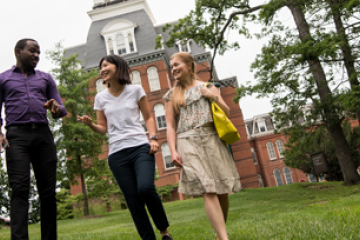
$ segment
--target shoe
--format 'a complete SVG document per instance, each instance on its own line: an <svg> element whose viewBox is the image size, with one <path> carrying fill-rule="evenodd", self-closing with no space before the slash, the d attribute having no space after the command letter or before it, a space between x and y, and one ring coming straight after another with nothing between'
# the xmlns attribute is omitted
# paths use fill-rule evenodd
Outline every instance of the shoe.
<svg viewBox="0 0 360 240"><path fill-rule="evenodd" d="M172 236L169 234L170 235L166 235L162 236L162 240L173 240Z"/></svg>

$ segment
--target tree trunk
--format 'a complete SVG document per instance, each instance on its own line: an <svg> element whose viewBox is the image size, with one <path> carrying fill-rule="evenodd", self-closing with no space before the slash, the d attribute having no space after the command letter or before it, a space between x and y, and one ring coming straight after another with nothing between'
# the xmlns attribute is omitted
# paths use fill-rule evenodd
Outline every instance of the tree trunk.
<svg viewBox="0 0 360 240"><path fill-rule="evenodd" d="M334 111L334 107L332 94L327 84L326 76L322 67L319 58L315 55L313 55L308 57L307 61L311 72L316 83L321 103L324 104L324 112L327 122L326 127L330 134L334 144L335 149L344 178L344 184L349 186L360 182L360 179L353 162L346 139L341 127L341 122L339 119L338 114ZM302 42L305 43L312 39L307 21L306 22L305 16L301 8L297 5L298 1L292 1L290 0L287 6L291 11L299 32L299 37Z"/></svg>
<svg viewBox="0 0 360 240"><path fill-rule="evenodd" d="M88 201L86 189L84 177L82 171L82 167L80 154L78 157L78 161L80 169L80 173L81 181L82 190L84 201L84 215L87 216L89 215Z"/></svg>
<svg viewBox="0 0 360 240"><path fill-rule="evenodd" d="M354 57L353 57L351 48L346 35L345 29L343 25L339 8L339 4L340 4L339 0L328 0L328 2L330 6L333 17L334 23L336 27L337 32L342 42L340 46L340 48L342 52L344 60L344 64L347 71L347 73L352 90L354 90L355 87L359 87L358 73L357 72L354 65ZM358 106L356 109L356 113L358 120L360 126L360 109Z"/></svg>

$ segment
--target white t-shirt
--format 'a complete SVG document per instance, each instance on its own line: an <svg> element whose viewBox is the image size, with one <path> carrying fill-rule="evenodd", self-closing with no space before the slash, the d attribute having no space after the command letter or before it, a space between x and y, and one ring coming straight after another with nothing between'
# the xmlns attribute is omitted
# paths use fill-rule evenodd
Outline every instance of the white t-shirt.
<svg viewBox="0 0 360 240"><path fill-rule="evenodd" d="M107 89L99 93L95 97L94 110L104 111L103 112L107 119L107 125L109 137L109 155L126 148L138 146L149 143L147 136L140 122L140 114L139 103L140 99L146 95L142 87L137 85L126 85L122 93L117 97L115 97L109 93Z"/></svg>

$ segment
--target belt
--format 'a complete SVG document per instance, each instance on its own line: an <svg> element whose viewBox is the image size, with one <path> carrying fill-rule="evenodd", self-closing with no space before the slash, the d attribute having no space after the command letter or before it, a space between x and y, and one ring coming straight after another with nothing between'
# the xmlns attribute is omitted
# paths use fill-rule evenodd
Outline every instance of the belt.
<svg viewBox="0 0 360 240"><path fill-rule="evenodd" d="M33 129L40 128L45 126L49 126L46 124L30 123L26 123L28 124L14 124L6 127L6 129L16 128L19 129Z"/></svg>

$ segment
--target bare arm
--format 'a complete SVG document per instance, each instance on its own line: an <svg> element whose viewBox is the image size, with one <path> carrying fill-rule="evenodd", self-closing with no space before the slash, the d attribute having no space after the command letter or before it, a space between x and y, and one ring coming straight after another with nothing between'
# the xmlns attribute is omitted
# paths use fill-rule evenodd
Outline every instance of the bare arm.
<svg viewBox="0 0 360 240"><path fill-rule="evenodd" d="M201 92L203 96L211 101L217 100L216 99L217 96L218 98L218 100L216 102L219 107L223 110L227 117L229 117L230 113L230 110L221 96L218 90L215 86L211 86L210 88L205 87L201 87Z"/></svg>
<svg viewBox="0 0 360 240"><path fill-rule="evenodd" d="M172 161L176 167L182 167L182 163L179 155L177 151L176 150L176 120L174 114L173 108L172 101L167 101L165 104L165 114L167 126L167 140L171 153L172 157Z"/></svg>
<svg viewBox="0 0 360 240"><path fill-rule="evenodd" d="M154 118L151 116L149 107L148 106L147 97L145 96L141 98L139 102L139 107L144 119L146 126L147 127L149 136L155 135L156 131L156 128ZM157 140L153 139L151 139L149 145L150 143L150 152L148 153L152 154L156 153L159 149L160 148Z"/></svg>
<svg viewBox="0 0 360 240"><path fill-rule="evenodd" d="M105 135L107 131L107 121L106 117L103 112L98 110L97 113L97 120L98 124L94 124L89 116L85 115L81 117L79 116L77 116L77 118L90 127L93 131L102 135Z"/></svg>

